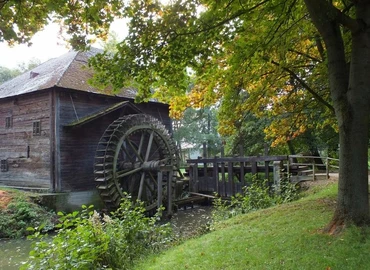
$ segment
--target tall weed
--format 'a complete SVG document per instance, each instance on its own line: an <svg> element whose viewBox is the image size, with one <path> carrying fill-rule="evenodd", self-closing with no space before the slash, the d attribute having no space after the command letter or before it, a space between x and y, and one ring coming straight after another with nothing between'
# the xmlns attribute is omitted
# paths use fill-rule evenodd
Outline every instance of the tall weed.
<svg viewBox="0 0 370 270"><path fill-rule="evenodd" d="M171 241L171 230L168 224L161 225L157 225L158 215L151 217L145 216L145 209L141 204L134 207L128 195L121 203L120 208L110 216L106 215L101 216L97 212L93 210L92 206L88 207L84 206L81 212L77 211L69 214L58 213L61 221L57 235L49 241L43 239L43 235L36 230L33 238L40 240L35 243L29 259L20 269L130 269L134 261L144 256L165 246Z"/></svg>

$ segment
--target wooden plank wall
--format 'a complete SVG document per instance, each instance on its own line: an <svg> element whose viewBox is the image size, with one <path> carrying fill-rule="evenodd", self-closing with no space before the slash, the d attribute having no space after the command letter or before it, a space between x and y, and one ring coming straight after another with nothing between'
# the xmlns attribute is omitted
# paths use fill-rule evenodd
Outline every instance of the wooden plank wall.
<svg viewBox="0 0 370 270"><path fill-rule="evenodd" d="M87 190L94 189L96 185L94 182L93 170L95 151L100 138L109 124L119 116L118 112L114 112L108 115L93 121L77 128L63 128L64 125L72 122L83 117L99 111L110 106L112 104L109 99L105 99L95 95L82 92L78 93L65 91L66 92L60 92L59 96L60 100L59 105L59 127L60 132L59 136L60 144L60 179L63 191L78 190Z"/></svg>
<svg viewBox="0 0 370 270"><path fill-rule="evenodd" d="M0 160L7 160L9 165L7 172L0 172L0 184L11 186L50 188L50 146L50 97L48 91L34 93L0 100ZM33 121L41 121L41 135L37 136L33 136ZM5 128L5 121L6 117L12 117L12 128Z"/></svg>
<svg viewBox="0 0 370 270"><path fill-rule="evenodd" d="M60 178L63 191L74 190L86 190L95 189L96 184L94 181L93 169L95 153L97 145L102 135L108 126L115 120L120 117L121 111L118 110L79 127L73 128L63 128L62 126L77 120L76 113L80 120L83 117L99 111L119 102L126 100L121 98L97 95L91 93L72 91L65 91L59 93L59 119L60 131L59 135L60 145ZM168 106L151 104L134 104L146 113L154 114L153 116L159 119L164 119L169 128L171 124L168 114Z"/></svg>
<svg viewBox="0 0 370 270"><path fill-rule="evenodd" d="M151 103L143 103L139 104L135 104L137 107L145 113L150 115L156 118L164 124L169 131L171 134L172 132L172 121L170 117L169 116L169 107L168 105L157 103L159 104Z"/></svg>

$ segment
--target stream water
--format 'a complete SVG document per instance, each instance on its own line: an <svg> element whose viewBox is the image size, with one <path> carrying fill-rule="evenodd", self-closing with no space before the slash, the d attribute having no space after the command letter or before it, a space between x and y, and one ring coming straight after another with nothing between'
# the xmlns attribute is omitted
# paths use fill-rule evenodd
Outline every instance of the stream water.
<svg viewBox="0 0 370 270"><path fill-rule="evenodd" d="M21 263L27 260L29 251L31 247L31 241L26 239L0 239L0 270L12 270L19 269Z"/></svg>
<svg viewBox="0 0 370 270"><path fill-rule="evenodd" d="M172 225L175 232L180 235L185 237L190 235L195 234L200 230L202 230L210 220L211 211L211 207L195 206L193 208L181 209L175 213L170 221ZM31 249L32 241L25 239L0 239L0 270L12 270L19 269L22 263L27 260L29 252Z"/></svg>

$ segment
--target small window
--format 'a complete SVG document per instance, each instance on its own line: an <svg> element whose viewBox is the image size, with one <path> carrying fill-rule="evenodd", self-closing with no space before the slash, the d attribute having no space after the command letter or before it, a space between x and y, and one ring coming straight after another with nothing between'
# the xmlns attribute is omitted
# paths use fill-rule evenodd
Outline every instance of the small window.
<svg viewBox="0 0 370 270"><path fill-rule="evenodd" d="M7 128L11 128L12 126L12 117L6 117L5 126Z"/></svg>
<svg viewBox="0 0 370 270"><path fill-rule="evenodd" d="M34 121L33 124L33 135L41 135L41 122L39 121Z"/></svg>
<svg viewBox="0 0 370 270"><path fill-rule="evenodd" d="M1 172L7 172L8 170L8 164L7 160L1 160L0 163L1 168Z"/></svg>

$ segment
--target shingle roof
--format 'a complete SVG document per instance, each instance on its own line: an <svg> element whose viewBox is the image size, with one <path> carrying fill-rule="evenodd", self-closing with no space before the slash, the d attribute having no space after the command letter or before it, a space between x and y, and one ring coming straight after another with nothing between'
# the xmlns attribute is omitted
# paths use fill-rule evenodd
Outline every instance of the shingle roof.
<svg viewBox="0 0 370 270"><path fill-rule="evenodd" d="M88 84L88 79L92 77L93 71L87 67L87 62L90 57L95 55L102 50L92 48L91 50L83 52L77 52L72 50L65 54L57 58L52 59L23 74L16 77L0 85L0 98L10 97L41 90L50 88L55 86L59 87L96 93L103 93L99 89L95 88ZM126 89L118 95L129 98L134 98L136 94L135 89ZM108 93L108 95L115 95L112 93ZM103 94L107 94L106 90Z"/></svg>

